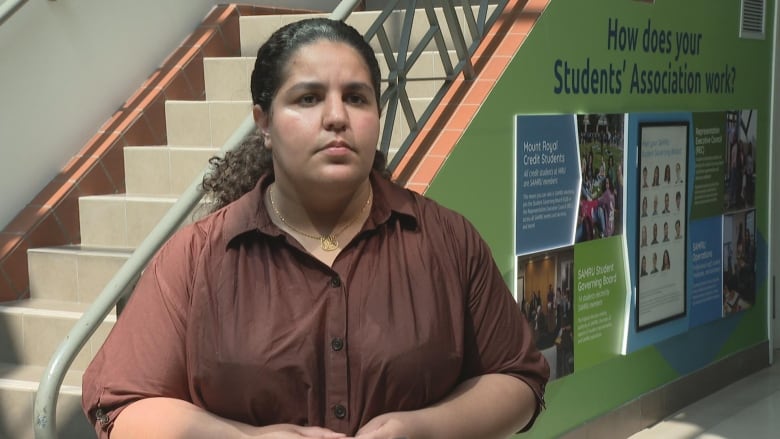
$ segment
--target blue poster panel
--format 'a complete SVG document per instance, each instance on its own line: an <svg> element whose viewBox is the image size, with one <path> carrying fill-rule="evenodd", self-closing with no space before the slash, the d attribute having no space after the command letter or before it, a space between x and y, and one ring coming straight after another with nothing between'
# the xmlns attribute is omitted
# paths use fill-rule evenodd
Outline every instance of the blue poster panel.
<svg viewBox="0 0 780 439"><path fill-rule="evenodd" d="M529 116L517 115L515 121L516 126L515 147L515 188L516 192L515 249L516 255L521 255L573 245L576 216L577 190L580 180L575 119L573 115L540 115Z"/></svg>
<svg viewBox="0 0 780 439"><path fill-rule="evenodd" d="M688 282L688 288L691 298L691 313L690 322L691 326L697 326L722 317L722 261L721 240L722 216L716 216L692 221L689 230L690 245L688 249L689 253L690 271Z"/></svg>

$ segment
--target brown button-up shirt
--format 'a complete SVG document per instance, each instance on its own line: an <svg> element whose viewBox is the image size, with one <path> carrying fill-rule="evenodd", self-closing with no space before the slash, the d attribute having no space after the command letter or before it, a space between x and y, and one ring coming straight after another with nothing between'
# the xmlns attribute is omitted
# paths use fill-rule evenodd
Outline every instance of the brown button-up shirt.
<svg viewBox="0 0 780 439"><path fill-rule="evenodd" d="M83 377L83 407L101 437L106 437L119 411L141 398L162 396L184 399L221 417L255 425L286 423L321 426L350 435L379 414L424 408L443 398L465 379L488 373L505 373L529 383L541 405L549 366L534 346L530 328L504 282L484 241L463 217L419 195L372 175L374 203L363 229L340 253L331 267L321 263L272 222L262 200L270 179L262 178L254 190L219 211L182 229L164 245L145 271L116 326Z"/></svg>

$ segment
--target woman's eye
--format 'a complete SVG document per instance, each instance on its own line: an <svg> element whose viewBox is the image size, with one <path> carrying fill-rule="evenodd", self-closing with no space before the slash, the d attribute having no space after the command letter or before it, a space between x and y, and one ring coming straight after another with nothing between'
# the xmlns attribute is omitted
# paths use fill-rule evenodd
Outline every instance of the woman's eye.
<svg viewBox="0 0 780 439"><path fill-rule="evenodd" d="M359 105L364 104L368 102L366 98L364 96L357 94L351 94L353 95L348 95L345 100L349 103L352 104Z"/></svg>
<svg viewBox="0 0 780 439"><path fill-rule="evenodd" d="M306 105L309 105L314 104L317 102L317 98L315 95L311 94L306 94L308 95L304 95L299 98L299 103Z"/></svg>

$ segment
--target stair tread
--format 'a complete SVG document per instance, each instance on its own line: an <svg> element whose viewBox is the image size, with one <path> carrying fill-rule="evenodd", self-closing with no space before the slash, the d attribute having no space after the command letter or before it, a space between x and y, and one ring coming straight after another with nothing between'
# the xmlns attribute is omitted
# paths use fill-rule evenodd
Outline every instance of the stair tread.
<svg viewBox="0 0 780 439"><path fill-rule="evenodd" d="M143 145L139 146L125 146L124 149L162 149L174 151L201 152L209 150L218 151L221 147L211 146L203 146L161 145Z"/></svg>
<svg viewBox="0 0 780 439"><path fill-rule="evenodd" d="M23 299L21 300L0 303L0 313L38 315L47 315L61 317L79 318L92 305L89 303L84 303L46 299ZM115 308L114 307L105 320L114 323L116 320Z"/></svg>
<svg viewBox="0 0 780 439"><path fill-rule="evenodd" d="M103 199L112 200L123 199L130 202L162 202L169 203L174 202L178 199L178 195L153 195L133 194L119 193L117 194L107 194L83 196L79 197L80 199L97 200Z"/></svg>
<svg viewBox="0 0 780 439"><path fill-rule="evenodd" d="M132 253L134 249L121 247L110 247L84 246L76 244L74 245L52 246L48 247L40 247L28 249L28 253L33 252L60 253L83 254L99 256L101 255L108 256L129 257Z"/></svg>
<svg viewBox="0 0 780 439"><path fill-rule="evenodd" d="M0 363L0 389L6 389L29 390L33 391L37 390L40 380L46 371L45 366L25 365L21 365L5 363ZM65 375L61 389L61 393L80 395L83 371L71 369Z"/></svg>

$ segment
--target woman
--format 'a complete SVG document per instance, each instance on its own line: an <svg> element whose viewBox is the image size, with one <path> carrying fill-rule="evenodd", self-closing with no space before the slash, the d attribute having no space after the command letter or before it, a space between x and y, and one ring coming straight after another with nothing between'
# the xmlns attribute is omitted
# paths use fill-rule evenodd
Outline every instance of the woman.
<svg viewBox="0 0 780 439"><path fill-rule="evenodd" d="M370 48L353 28L327 19L309 19L282 27L259 49L251 84L258 134L224 159L213 159L214 172L203 182L215 203L216 212L182 229L163 247L145 271L116 326L84 376L83 407L101 437L230 438L499 438L531 426L542 405L549 367L534 346L530 328L507 289L484 241L464 218L390 182L383 174L383 157L376 150L379 132L379 68Z"/></svg>

